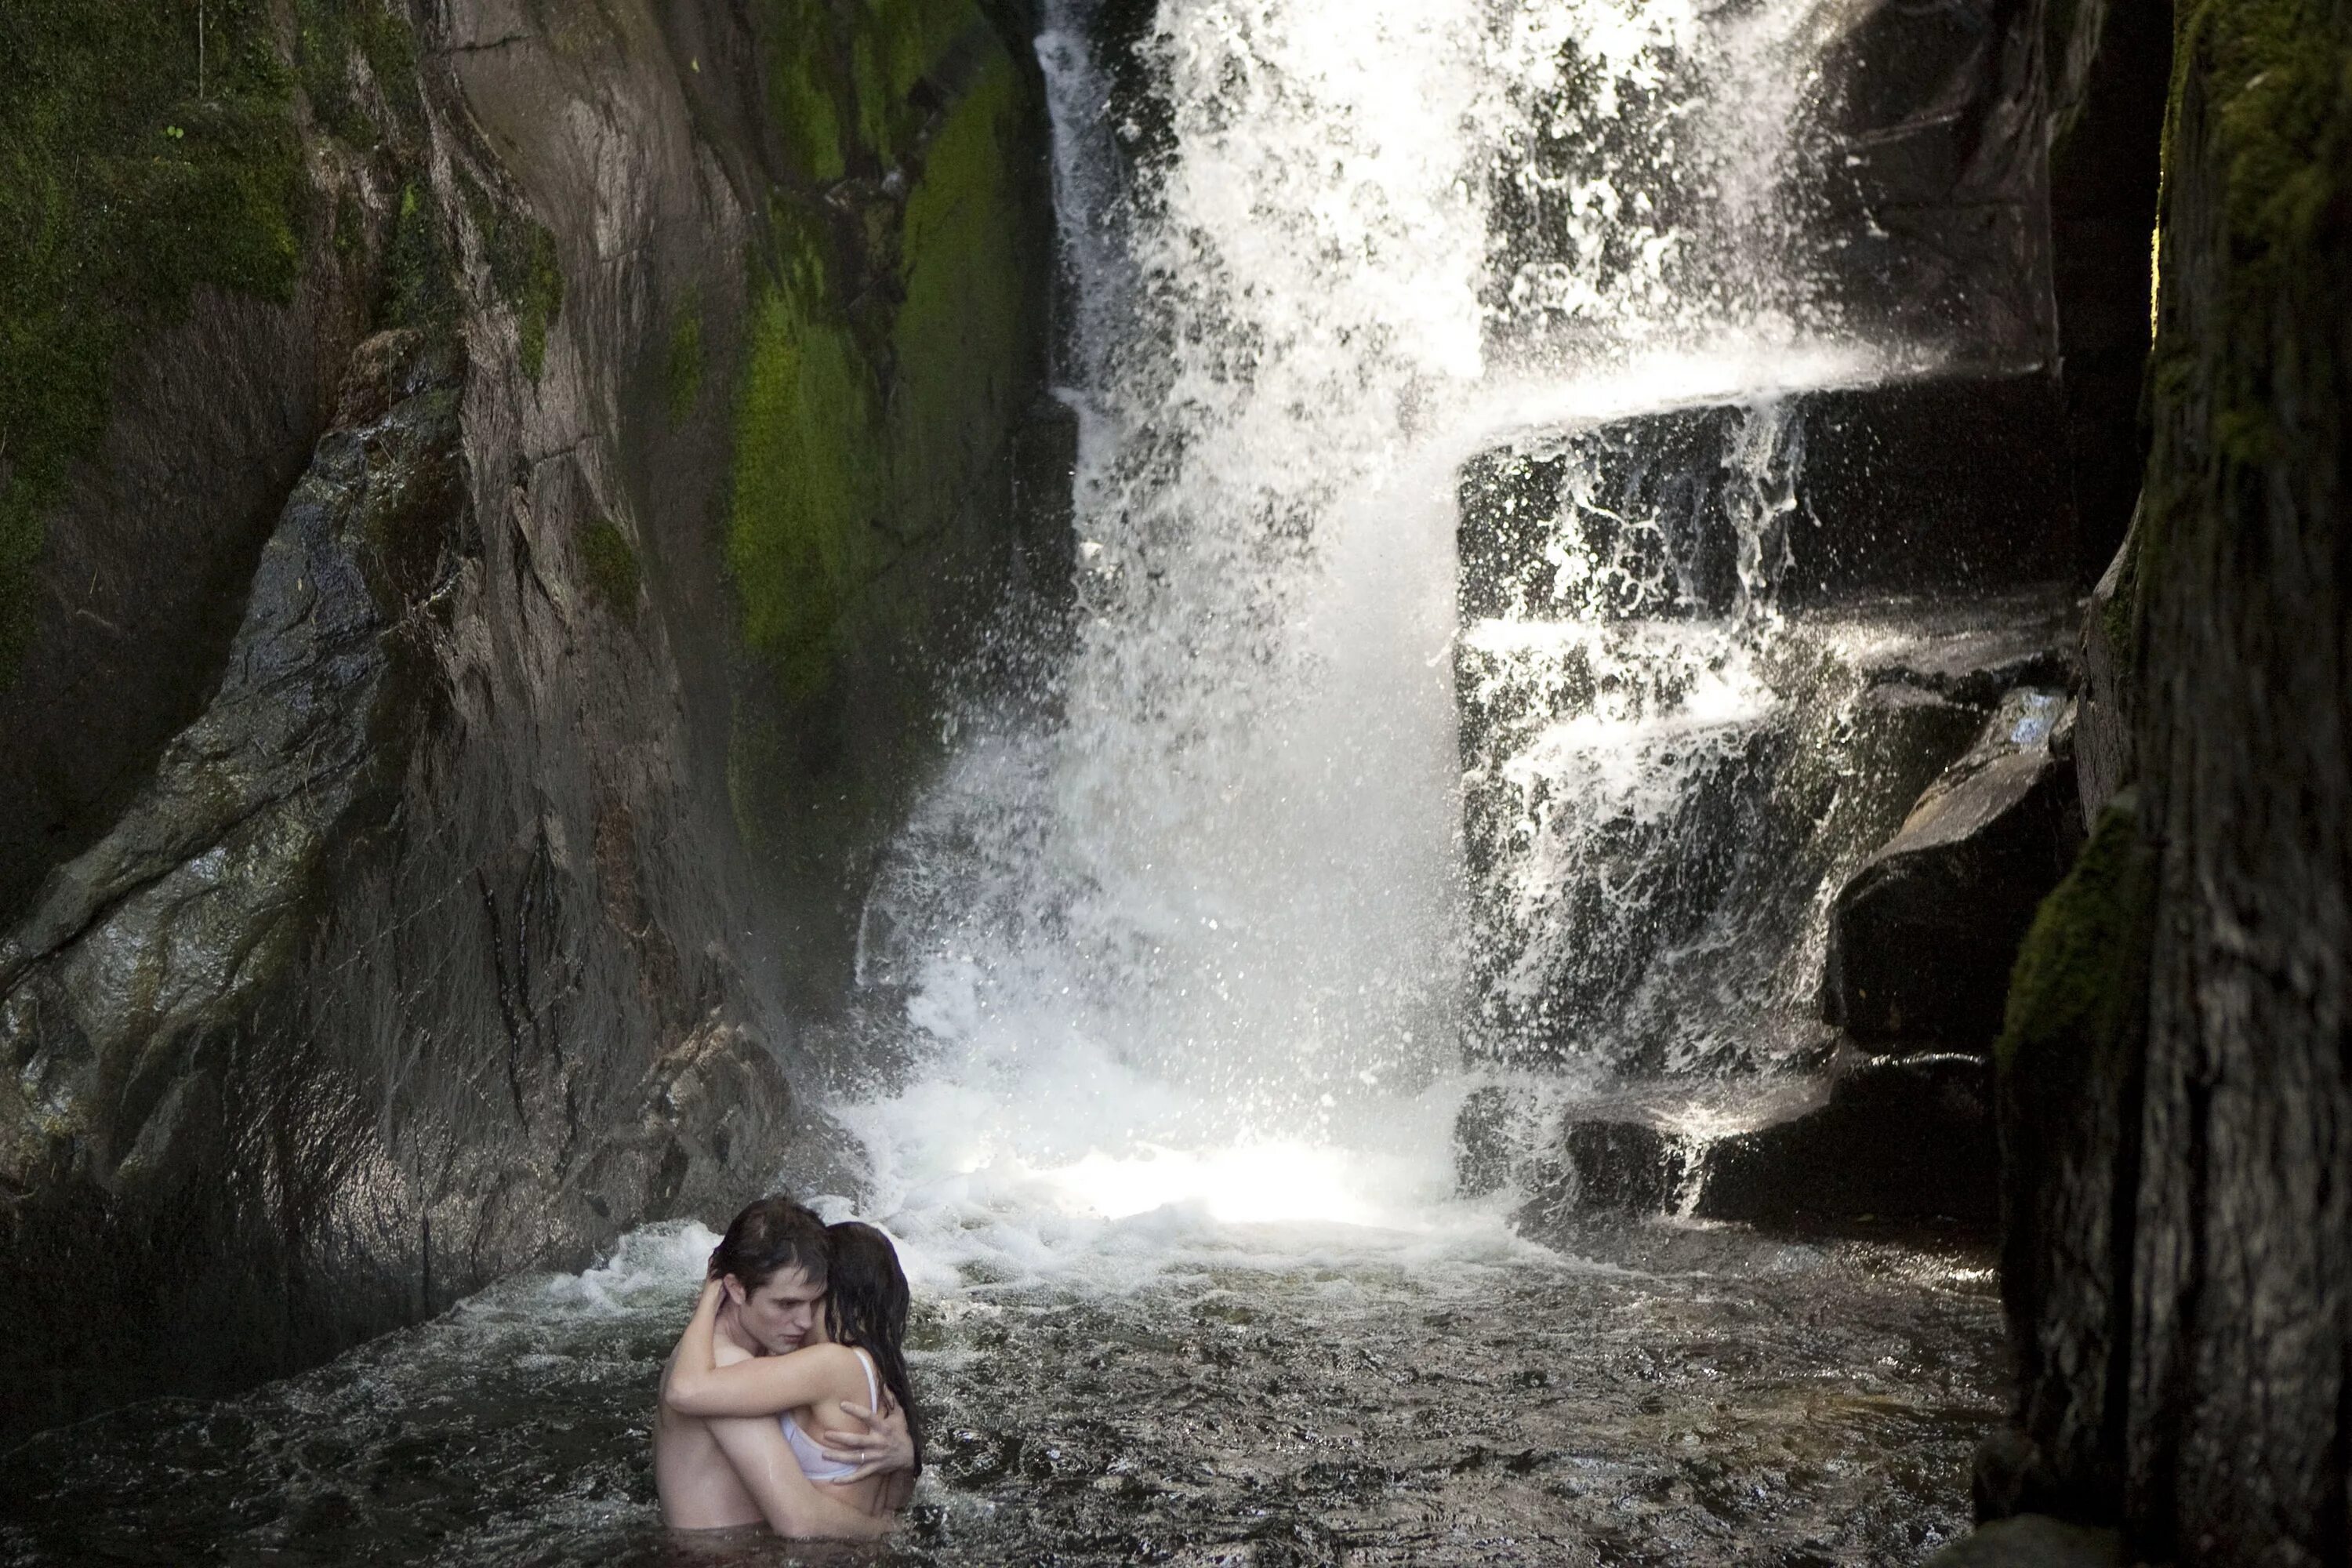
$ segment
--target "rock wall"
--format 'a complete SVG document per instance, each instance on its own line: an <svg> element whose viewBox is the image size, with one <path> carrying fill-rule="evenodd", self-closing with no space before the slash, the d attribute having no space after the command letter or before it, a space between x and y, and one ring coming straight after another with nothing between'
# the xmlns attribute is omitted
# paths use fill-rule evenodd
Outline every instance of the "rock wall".
<svg viewBox="0 0 2352 1568"><path fill-rule="evenodd" d="M1011 566L1015 458L1044 374L1052 245L1042 92L1018 9L966 0L555 5L535 0L213 0L203 15L37 0L0 26L0 1221L7 1236L0 1436L141 1394L214 1392L321 1358L520 1267L577 1263L620 1229L674 1213L716 1215L826 1142L793 1096L829 1068L820 1022L849 960L860 870L920 768L941 679Z"/></svg>
<svg viewBox="0 0 2352 1568"><path fill-rule="evenodd" d="M2136 528L2085 627L2111 735L2084 759L2085 801L2107 805L2083 860L2036 921L2010 1000L2001 1089L2010 1236L2006 1289L2024 1378L2021 1427L1980 1457L1980 1502L1989 1512L2041 1510L2121 1526L2136 1559L2214 1564L2341 1562L2352 1549L2352 1265L2340 1243L2352 1226L2352 1079L2345 1047L2352 1004L2352 553L2344 528L2352 453L2352 7L2336 0L2186 0L2177 10L2148 405L2153 436Z"/></svg>

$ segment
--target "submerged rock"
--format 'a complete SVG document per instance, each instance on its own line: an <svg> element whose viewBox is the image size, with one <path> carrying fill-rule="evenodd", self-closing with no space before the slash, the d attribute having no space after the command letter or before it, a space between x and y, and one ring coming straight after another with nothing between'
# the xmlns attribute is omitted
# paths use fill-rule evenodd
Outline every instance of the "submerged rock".
<svg viewBox="0 0 2352 1568"><path fill-rule="evenodd" d="M1699 1217L1772 1224L1798 1221L1951 1219L1990 1225L1999 1215L1990 1066L1976 1056L1949 1053L1869 1059L1833 1082L1827 1103L1785 1121L1714 1143L1702 1155L1701 1189L1696 1210Z"/></svg>
<svg viewBox="0 0 2352 1568"><path fill-rule="evenodd" d="M2122 1568L2132 1560L2121 1532L2071 1523L2043 1515L2027 1514L1987 1523L1928 1558L1922 1568Z"/></svg>
<svg viewBox="0 0 2352 1568"><path fill-rule="evenodd" d="M2059 690L2024 687L2005 697L1971 750L1924 792L1894 839L1871 858L1840 889L1832 910L1822 990L1823 1016L1864 1042L1913 1041L1982 1045L1999 1030L2011 965L2039 901L2062 878L2080 838L2072 771L2053 754L2052 741L2065 717L2066 699Z"/></svg>

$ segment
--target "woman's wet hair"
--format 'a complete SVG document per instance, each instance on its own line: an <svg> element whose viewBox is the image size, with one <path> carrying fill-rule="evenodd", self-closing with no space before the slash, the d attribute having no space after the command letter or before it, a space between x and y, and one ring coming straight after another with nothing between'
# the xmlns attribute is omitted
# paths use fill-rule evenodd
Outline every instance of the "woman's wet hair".
<svg viewBox="0 0 2352 1568"><path fill-rule="evenodd" d="M920 1473L924 1458L924 1432L920 1413L914 1398L903 1354L903 1343L909 1314L910 1292L893 1244L884 1233L870 1225L852 1221L829 1226L832 1262L825 1303L829 1336L836 1342L863 1349L874 1359L882 1381L905 1415L915 1455L915 1473Z"/></svg>
<svg viewBox="0 0 2352 1568"><path fill-rule="evenodd" d="M754 1201L736 1216L710 1258L709 1268L715 1277L736 1277L748 1294L763 1287L774 1275L788 1268L800 1268L812 1283L823 1288L827 1282L830 1245L824 1222L787 1194L774 1194Z"/></svg>

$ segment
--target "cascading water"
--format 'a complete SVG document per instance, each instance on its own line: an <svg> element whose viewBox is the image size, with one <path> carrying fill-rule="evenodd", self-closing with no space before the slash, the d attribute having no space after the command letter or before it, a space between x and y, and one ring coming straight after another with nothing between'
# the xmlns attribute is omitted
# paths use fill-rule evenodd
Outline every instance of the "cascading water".
<svg viewBox="0 0 2352 1568"><path fill-rule="evenodd" d="M1456 952L1450 506L1415 438L1478 377L1483 220L1462 166L1462 130L1478 106L1477 37L1452 5L1386 4L1171 9L1148 44L1161 67L1177 154L1117 197L1083 147L1105 99L1074 11L1059 15L1041 53L1054 77L1078 309L1080 591L1074 649L1049 698L973 715L962 751L890 858L868 914L863 978L929 1037L913 1089L848 1116L888 1163L880 1173L902 1205L947 1174L1074 1167L1087 1190L1131 1189L1134 1200L1204 1196L1227 1212L1357 1213L1372 1199L1330 1163L1450 1055Z"/></svg>
<svg viewBox="0 0 2352 1568"><path fill-rule="evenodd" d="M1117 93L1079 0L1053 7L1040 53L1052 84L1075 328L1066 355L1080 415L1078 607L1073 650L1047 689L971 703L957 756L890 856L867 910L860 975L871 1007L913 1026L911 1086L844 1112L876 1157L874 1206L919 1239L930 1202L950 1255L971 1247L975 1202L1002 1220L1035 1204L1113 1210L1199 1198L1224 1217L1339 1217L1429 1225L1453 1181L1446 1137L1465 1042L1543 989L1539 948L1570 942L1602 963L1639 969L1651 889L1614 886L1591 842L1648 836L1654 862L1689 843L1692 774L1738 763L1769 696L1759 673L1799 453L1790 422L1760 405L1734 485L1737 604L1693 619L1681 547L1630 519L1612 541L1559 533L1552 603L1462 626L1454 595L1455 470L1498 440L1669 403L1853 376L1882 358L1826 342L1797 262L1805 238L1785 191L1817 0L1708 18L1688 5L1477 5L1460 0L1169 5L1134 42L1155 90ZM1456 653L1492 687L1535 687L1606 664L1597 705L1472 766L1519 793L1518 909L1506 934L1465 898Z"/></svg>

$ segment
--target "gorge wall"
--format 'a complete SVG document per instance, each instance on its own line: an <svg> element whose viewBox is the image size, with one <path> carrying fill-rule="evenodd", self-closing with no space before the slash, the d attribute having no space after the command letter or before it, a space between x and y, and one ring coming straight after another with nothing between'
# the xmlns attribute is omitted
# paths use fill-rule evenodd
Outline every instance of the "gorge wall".
<svg viewBox="0 0 2352 1568"><path fill-rule="evenodd" d="M2120 1528L2132 1560L2219 1564L2343 1562L2352 1540L2352 1268L2342 1247L2352 1194L2352 1088L2346 1034L2352 1000L2352 639L2344 514L2352 463L2352 7L2332 0L2183 0L2175 9L2147 418L2150 437L2134 530L2090 605L2077 766L2095 830L2071 878L2042 909L2017 969L2000 1058L2007 1228L2004 1285L2022 1377L2020 1426L1979 1455L1979 1509L2044 1511ZM2127 7L2050 7L2077 67L2131 58Z"/></svg>
<svg viewBox="0 0 2352 1568"><path fill-rule="evenodd" d="M851 964L860 876L929 746L938 682L1024 552L1016 483L1054 483L1058 424L1040 421L1053 260L1042 88L1017 0L545 5L537 0L214 0L200 9L39 0L0 17L0 1221L7 1238L0 1437L143 1394L215 1392L315 1361L524 1266L573 1263L628 1226L726 1207L825 1142L793 1094L829 1070L823 1016Z"/></svg>

